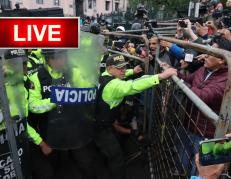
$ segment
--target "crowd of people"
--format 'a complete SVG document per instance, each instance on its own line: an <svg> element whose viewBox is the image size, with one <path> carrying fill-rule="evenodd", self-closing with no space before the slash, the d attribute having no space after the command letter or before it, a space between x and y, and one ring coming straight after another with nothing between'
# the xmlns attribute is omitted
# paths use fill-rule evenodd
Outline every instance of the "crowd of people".
<svg viewBox="0 0 231 179"><path fill-rule="evenodd" d="M158 48L159 38L151 29L147 32L134 32L139 35L144 35L148 40L149 44L148 48L146 42L140 39L130 38L125 36L105 37L104 46L109 49L138 57L149 62L149 69L144 73L144 63L118 54L104 53L101 59L91 59L100 61L100 67L96 73L100 75L97 83L88 82L81 74L81 69L74 65L68 66L69 51L61 49L54 49L12 50L6 50L4 59L23 58L25 95L24 101L26 106L25 113L27 133L30 140L30 162L32 178L39 179L66 178L101 179L125 179L126 173L125 155L129 152L125 144L132 140L141 145L147 141L139 128L139 123L142 113L140 109L144 102L143 92L159 84L173 75L177 76L183 80L197 96L201 98L214 112L219 113L228 76L227 62L223 58L201 53L176 44L161 40L159 53ZM230 18L224 10L223 5L217 1L211 0L210 2L201 0L204 5L209 6L206 18L195 20L185 19L178 21L175 38L189 42L207 45L231 52L231 27ZM187 175L192 176L197 174L196 167L201 178L211 179L218 178L224 168L224 164L207 167L200 166L198 156L199 142L205 138L213 138L216 126L202 114L195 125L191 125L188 135L196 148L192 148L188 141L184 140L184 136L179 136L185 144L184 148L178 147L184 168L188 168ZM63 101L77 101L77 96L74 97L73 89L89 88L88 100L91 100L92 89L97 85L98 87L94 103L85 105L80 96L78 100L82 105L72 105L65 103L54 102L53 97L54 93L58 91L57 101L64 96ZM86 18L81 25L81 29L96 34L114 29L103 22L104 18L100 16L95 19ZM137 30L151 27L147 22L147 12L143 6L139 4L131 30ZM158 52L160 62L159 66L167 69L158 74L154 74L155 58ZM124 32L129 29L119 25L115 30ZM185 149L194 162L190 168L189 158L185 156ZM9 67L4 69L5 76L13 73ZM0 120L0 131L4 130L4 121ZM226 9L231 8L231 1L227 0ZM84 93L78 90L78 96ZM7 91L11 91L10 86ZM16 101L12 99L10 103ZM194 111L195 115L199 111ZM222 15L217 16L218 12Z"/></svg>

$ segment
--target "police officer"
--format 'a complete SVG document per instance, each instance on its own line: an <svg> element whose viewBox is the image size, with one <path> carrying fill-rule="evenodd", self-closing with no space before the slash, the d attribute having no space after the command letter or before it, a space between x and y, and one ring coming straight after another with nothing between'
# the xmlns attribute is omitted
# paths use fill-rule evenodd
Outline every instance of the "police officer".
<svg viewBox="0 0 231 179"><path fill-rule="evenodd" d="M53 149L53 156L55 156L54 160L48 160L51 158L47 158L47 162L51 164L53 170L57 173L58 170L63 169L60 163L64 163L64 166L70 163L73 165L69 167L74 167L74 172L79 168L84 179L107 178L106 175L104 166L99 154L95 148L93 141L94 131L94 122L90 115L91 107L87 104L80 105L58 104L51 101L51 98L53 94L51 88L54 87L58 90L65 90L67 93L70 87L84 87L84 82L86 82L85 87L89 85L86 80L80 79L81 75L77 68L67 68L67 59L68 57L67 50L57 49L43 49L42 53L45 57L45 64L34 74L30 78L33 84L29 91L30 96L29 99L29 109L38 116L40 133L43 138ZM77 176L71 175L67 170L65 174L66 179L68 172L70 177L71 178L79 178ZM61 93L58 93L59 98Z"/></svg>
<svg viewBox="0 0 231 179"><path fill-rule="evenodd" d="M27 157L28 152L27 151L27 143L28 139L35 144L39 146L43 153L49 153L49 148L36 131L28 124L27 125L26 119L28 115L28 94L26 88L23 88L23 72L24 74L24 83L26 79L26 75L27 57L25 51L22 49L10 49L5 51L4 56L6 63L3 67L4 71L4 74L6 78L6 90L9 101L10 110L12 119L15 119L15 123L17 124L17 128L15 128L15 135L17 143L18 150L22 151L19 157L20 157L23 173L25 178L29 178L30 173L27 162L28 162ZM5 123L0 109L0 134L1 136L5 135ZM1 141L1 153L7 150L7 149L3 141ZM4 174L0 171L0 175L4 178ZM21 68L22 62L23 64L23 68ZM28 135L28 138L23 137ZM27 133L27 135L24 134Z"/></svg>
<svg viewBox="0 0 231 179"><path fill-rule="evenodd" d="M23 64L24 85L24 93L22 93L22 96L25 95L25 101L24 99L25 107L25 117L29 116L28 115L28 89L29 81L27 75L27 66L28 58L27 58L25 50L21 49L9 49L5 51L4 56L5 59L12 59L17 58L22 60ZM44 142L40 136L33 127L31 127L27 122L27 131L29 139L30 140L36 145L39 145L44 153L46 153L50 150L46 143ZM13 99L14 97L13 98L14 94L10 95L12 93L7 93L9 94L9 98Z"/></svg>
<svg viewBox="0 0 231 179"><path fill-rule="evenodd" d="M110 170L114 179L121 179L125 178L125 172L124 159L121 148L113 132L112 127L113 124L118 117L120 105L122 104L123 99L127 96L136 94L141 92L155 85L159 84L160 80L166 79L172 75L176 74L176 70L172 69L169 69L160 74L154 75L143 76L133 81L131 80L128 81L122 80L127 76L132 74L141 72L141 68L135 66L134 70L126 70L127 61L125 63L124 57L120 55L113 55L109 56L106 62L106 71L100 76L99 81L98 98L96 102L96 118L98 130L98 134L96 138L96 142L103 154L107 157Z"/></svg>

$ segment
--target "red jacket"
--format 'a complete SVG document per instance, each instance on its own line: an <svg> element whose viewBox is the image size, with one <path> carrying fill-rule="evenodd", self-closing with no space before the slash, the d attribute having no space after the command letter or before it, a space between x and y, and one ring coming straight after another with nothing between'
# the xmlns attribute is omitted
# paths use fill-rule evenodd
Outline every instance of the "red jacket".
<svg viewBox="0 0 231 179"><path fill-rule="evenodd" d="M215 113L219 114L220 109L224 92L226 84L226 82L228 78L228 71L227 67L220 68L220 69L216 71L205 81L204 80L207 73L207 69L204 67L202 67L192 74L185 76L181 74L178 73L179 78L181 78L191 86L191 90L205 102ZM205 138L212 138L214 137L215 127L212 122L194 107L194 108L191 114L192 114L192 120L196 123L190 122L190 130L195 133L200 134L199 129ZM198 126L199 130L197 128Z"/></svg>

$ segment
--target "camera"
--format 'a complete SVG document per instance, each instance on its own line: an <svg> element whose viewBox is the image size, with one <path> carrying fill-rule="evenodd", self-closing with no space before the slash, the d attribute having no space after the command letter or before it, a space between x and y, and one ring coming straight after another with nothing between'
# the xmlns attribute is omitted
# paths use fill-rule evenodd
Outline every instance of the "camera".
<svg viewBox="0 0 231 179"><path fill-rule="evenodd" d="M179 20L178 22L179 26L183 28L187 28L187 25L184 20Z"/></svg>
<svg viewBox="0 0 231 179"><path fill-rule="evenodd" d="M145 13L146 15L148 12L148 10L143 6L145 5L139 4L137 7L136 12L137 10L137 12L136 16L139 17L143 17Z"/></svg>
<svg viewBox="0 0 231 179"><path fill-rule="evenodd" d="M191 23L196 23L196 22L200 24L202 27L204 23L204 19L202 18L192 18L194 19L190 19Z"/></svg>
<svg viewBox="0 0 231 179"><path fill-rule="evenodd" d="M117 48L122 49L124 46L125 45L124 42L120 41L114 41L114 46Z"/></svg>

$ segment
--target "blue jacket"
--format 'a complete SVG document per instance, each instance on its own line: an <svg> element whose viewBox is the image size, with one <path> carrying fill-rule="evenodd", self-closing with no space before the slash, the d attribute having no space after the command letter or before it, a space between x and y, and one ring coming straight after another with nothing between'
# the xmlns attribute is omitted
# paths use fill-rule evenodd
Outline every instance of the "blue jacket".
<svg viewBox="0 0 231 179"><path fill-rule="evenodd" d="M176 56L174 57L178 60L180 60L185 58L185 53L183 48L181 48L175 44L173 44L170 49L170 53L174 56Z"/></svg>

